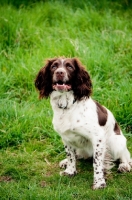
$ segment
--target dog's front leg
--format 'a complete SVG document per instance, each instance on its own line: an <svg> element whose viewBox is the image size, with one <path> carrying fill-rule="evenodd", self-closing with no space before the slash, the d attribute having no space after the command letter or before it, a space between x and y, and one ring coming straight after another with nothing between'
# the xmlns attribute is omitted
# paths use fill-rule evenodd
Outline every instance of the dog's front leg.
<svg viewBox="0 0 132 200"><path fill-rule="evenodd" d="M77 173L76 168L76 153L75 149L71 146L69 145L65 145L65 149L67 156L68 157L60 162L60 167L62 168L66 168L64 171L60 172L60 175L64 175L73 176Z"/></svg>
<svg viewBox="0 0 132 200"><path fill-rule="evenodd" d="M104 146L105 142L102 140L104 139L98 139L95 143L94 141L93 149L94 153L93 151L93 162L94 174L94 178L93 189L98 189L107 187L106 186L106 185L104 177L104 169L103 165L104 161L105 145Z"/></svg>

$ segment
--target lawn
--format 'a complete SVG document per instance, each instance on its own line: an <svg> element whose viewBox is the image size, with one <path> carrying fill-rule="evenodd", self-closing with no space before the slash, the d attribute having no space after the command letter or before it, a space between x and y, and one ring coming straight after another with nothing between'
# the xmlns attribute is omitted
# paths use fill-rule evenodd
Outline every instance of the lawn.
<svg viewBox="0 0 132 200"><path fill-rule="evenodd" d="M0 5L0 199L3 200L91 200L132 200L132 172L123 174L117 173L117 166L112 169L112 173L108 177L106 189L94 191L91 188L93 180L93 170L91 161L79 161L77 164L78 174L72 178L59 176L60 169L58 164L65 156L63 145L61 139L52 127L52 112L49 100L39 100L37 91L34 86L34 81L39 69L44 65L46 59L59 56L72 57L78 57L86 67L92 78L93 86L93 98L110 109L114 114L128 140L128 147L132 155L132 14L132 2L123 0L119 1L105 0L101 1L97 0L78 0L74 1L70 0L47 1L5 0L1 0Z"/></svg>

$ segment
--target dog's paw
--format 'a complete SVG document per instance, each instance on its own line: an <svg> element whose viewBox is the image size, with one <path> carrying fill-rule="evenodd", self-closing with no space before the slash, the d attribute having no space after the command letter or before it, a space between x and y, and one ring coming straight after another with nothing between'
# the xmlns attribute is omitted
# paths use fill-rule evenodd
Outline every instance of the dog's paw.
<svg viewBox="0 0 132 200"><path fill-rule="evenodd" d="M76 175L77 173L77 171L73 171L65 170L66 171L61 171L60 174L60 176L67 176L72 177Z"/></svg>
<svg viewBox="0 0 132 200"><path fill-rule="evenodd" d="M102 189L106 187L106 183L105 180L103 180L97 183L94 183L92 187L93 190L100 189Z"/></svg>
<svg viewBox="0 0 132 200"><path fill-rule="evenodd" d="M69 159L66 159L62 160L59 164L60 168L65 169L67 168L68 160Z"/></svg>
<svg viewBox="0 0 132 200"><path fill-rule="evenodd" d="M130 172L131 168L130 164L126 163L120 163L118 170L118 171L123 173L124 172Z"/></svg>

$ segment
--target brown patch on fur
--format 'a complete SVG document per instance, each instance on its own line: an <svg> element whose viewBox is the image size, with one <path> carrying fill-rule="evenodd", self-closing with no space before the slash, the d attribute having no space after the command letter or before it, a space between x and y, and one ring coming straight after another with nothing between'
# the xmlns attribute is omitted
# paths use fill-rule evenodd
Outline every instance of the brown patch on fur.
<svg viewBox="0 0 132 200"><path fill-rule="evenodd" d="M100 126L104 126L106 124L107 120L107 115L108 117L107 111L104 107L97 102L95 101L97 107L98 121Z"/></svg>
<svg viewBox="0 0 132 200"><path fill-rule="evenodd" d="M41 68L36 77L35 82L35 86L38 90L39 92L39 96L40 100L42 98L48 98L51 92L53 91L52 86L52 78L51 74L50 67L52 64L56 59L55 58L47 60L47 62L45 66Z"/></svg>
<svg viewBox="0 0 132 200"><path fill-rule="evenodd" d="M116 134L116 135L120 135L121 133L120 132L120 128L118 124L116 123L118 122L115 122L114 131Z"/></svg>
<svg viewBox="0 0 132 200"><path fill-rule="evenodd" d="M73 64L75 67L75 71L73 79L73 83L72 87L74 94L76 100L80 100L84 98L89 98L92 93L92 82L89 74L86 70L85 68L79 60L80 59L74 58L73 57L72 62L75 64Z"/></svg>

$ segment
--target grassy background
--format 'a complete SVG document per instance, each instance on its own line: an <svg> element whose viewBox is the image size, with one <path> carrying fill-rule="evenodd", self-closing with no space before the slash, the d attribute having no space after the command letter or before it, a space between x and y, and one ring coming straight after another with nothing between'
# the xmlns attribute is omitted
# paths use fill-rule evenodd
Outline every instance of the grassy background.
<svg viewBox="0 0 132 200"><path fill-rule="evenodd" d="M105 0L73 1L69 0L51 1L1 0L0 5L0 149L0 199L5 200L9 199L12 200L39 200L43 199L50 200L95 199L100 199L102 200L113 199L117 200L132 199L132 186L131 181L132 177L132 173L126 174L118 174L115 167L107 182L108 187L104 190L92 191L91 187L93 179L93 174L92 163L83 161L78 163L78 169L79 173L75 178L60 177L58 163L65 155L62 143L58 135L54 131L51 123L52 119L52 111L48 100L39 101L37 92L34 87L34 79L39 69L43 66L46 59L57 56L75 57L79 57L90 73L93 81L93 98L109 108L114 114L128 139L128 147L131 153L132 153L132 82L132 19L131 15L132 9L132 5L131 1L126 0L119 1Z"/></svg>

